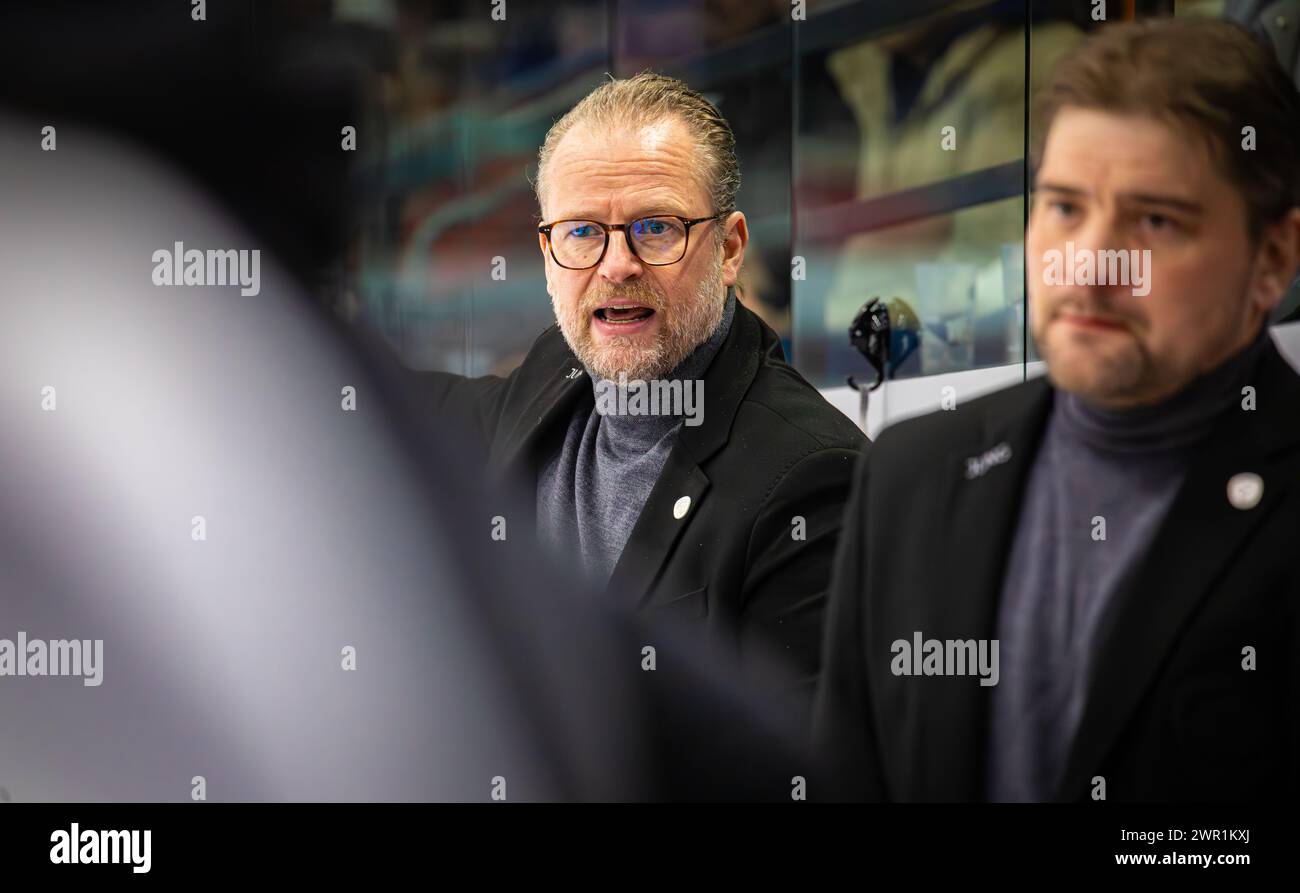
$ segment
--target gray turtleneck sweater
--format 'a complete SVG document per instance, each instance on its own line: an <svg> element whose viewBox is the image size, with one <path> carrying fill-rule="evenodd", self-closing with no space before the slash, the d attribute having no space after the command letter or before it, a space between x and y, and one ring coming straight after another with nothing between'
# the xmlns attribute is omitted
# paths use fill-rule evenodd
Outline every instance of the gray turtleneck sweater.
<svg viewBox="0 0 1300 893"><path fill-rule="evenodd" d="M598 406L576 412L568 427L561 451L539 470L537 490L537 524L541 541L561 554L581 554L587 576L598 586L607 584L644 505L661 472L683 422L682 416L661 415L600 414ZM723 314L713 334L663 379L700 380L728 334L735 310L735 297L729 288ZM612 382L599 380L588 367L594 393L599 399L602 389L617 387Z"/></svg>
<svg viewBox="0 0 1300 893"><path fill-rule="evenodd" d="M1005 802L1046 801L1052 798L1082 714L1099 623L1118 587L1145 553L1175 497L1195 449L1229 410L1238 407L1269 335L1264 331L1253 344L1160 404L1126 411L1106 411L1058 389L1041 445L1031 468L1004 580L997 625L1000 653L1000 680L992 692L986 799ZM1141 595L1158 599L1159 591Z"/></svg>

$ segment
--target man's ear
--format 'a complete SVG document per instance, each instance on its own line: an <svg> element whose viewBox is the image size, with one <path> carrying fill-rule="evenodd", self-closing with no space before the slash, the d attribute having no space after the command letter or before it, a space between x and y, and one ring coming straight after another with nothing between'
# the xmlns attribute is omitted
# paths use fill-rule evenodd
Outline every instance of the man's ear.
<svg viewBox="0 0 1300 893"><path fill-rule="evenodd" d="M722 281L725 286L733 286L738 279L748 241L747 221L743 213L735 211L719 222L726 234L723 244Z"/></svg>
<svg viewBox="0 0 1300 893"><path fill-rule="evenodd" d="M551 278L552 270L550 253L548 246L547 236L539 231L538 235L539 241L539 248L543 256L543 269L546 285L547 294L553 297L554 293Z"/></svg>
<svg viewBox="0 0 1300 893"><path fill-rule="evenodd" d="M1293 207L1279 220L1266 226L1261 235L1256 254L1255 272L1251 284L1250 301L1267 316L1283 298L1300 269L1300 207Z"/></svg>

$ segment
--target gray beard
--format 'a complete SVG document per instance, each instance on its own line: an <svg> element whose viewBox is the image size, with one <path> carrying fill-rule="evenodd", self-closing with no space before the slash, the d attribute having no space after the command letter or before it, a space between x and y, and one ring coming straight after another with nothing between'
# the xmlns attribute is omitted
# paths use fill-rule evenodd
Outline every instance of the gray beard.
<svg viewBox="0 0 1300 893"><path fill-rule="evenodd" d="M642 346L635 338L607 338L598 346L593 339L589 314L584 320L582 310L566 313L552 295L553 310L567 344L587 369L600 378L617 380L622 373L629 379L649 380L663 377L683 362L696 348L710 337L720 323L725 305L721 277L720 259L686 305L672 308L675 319L666 316L667 327L659 331L652 345Z"/></svg>

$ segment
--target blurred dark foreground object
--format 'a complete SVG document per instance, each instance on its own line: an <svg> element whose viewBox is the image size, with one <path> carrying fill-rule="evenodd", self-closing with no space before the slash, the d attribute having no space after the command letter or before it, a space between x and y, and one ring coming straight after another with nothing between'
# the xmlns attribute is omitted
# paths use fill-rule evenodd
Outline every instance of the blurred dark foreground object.
<svg viewBox="0 0 1300 893"><path fill-rule="evenodd" d="M487 800L497 790L510 799L790 799L792 778L813 773L794 736L763 714L706 654L595 603L532 556L525 542L493 540L493 517L511 518L509 503L478 488L456 447L405 414L400 389L264 255L256 296L222 285L156 286L151 256L179 241L203 250L257 247L184 182L140 164L116 144L75 128L64 130L57 154L40 152L35 121L1 119L0 150L7 200L0 226L6 272L0 306L0 530L0 639L103 640L99 685L72 676L0 678L0 783L14 800L188 800L200 776L211 800ZM345 388L354 388L356 410L344 410ZM345 669L347 647L355 650L355 669Z"/></svg>
<svg viewBox="0 0 1300 893"><path fill-rule="evenodd" d="M338 128L356 112L348 58L323 31L307 53L285 51L300 35L278 18L313 4L208 3L208 22L191 22L188 3L51 3L0 10L0 195L0 412L0 639L103 641L100 685L72 676L0 677L0 785L10 800L188 801L201 784L208 800L315 800L790 799L795 780L814 771L795 734L767 714L697 645L597 604L533 554L522 538L493 539L494 518L519 517L506 499L481 489L455 442L407 410L400 377L308 297L307 283L338 258L348 226L346 165ZM228 285L155 285L156 254L179 243L192 250L260 252L256 293ZM57 126L57 151L41 151L41 128Z"/></svg>

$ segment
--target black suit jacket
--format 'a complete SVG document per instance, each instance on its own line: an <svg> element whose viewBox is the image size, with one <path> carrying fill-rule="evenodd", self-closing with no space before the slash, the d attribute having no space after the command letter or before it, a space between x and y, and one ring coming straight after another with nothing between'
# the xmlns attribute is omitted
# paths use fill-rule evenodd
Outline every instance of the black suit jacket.
<svg viewBox="0 0 1300 893"><path fill-rule="evenodd" d="M1116 594L1100 629L1094 674L1056 799L1088 799L1096 776L1103 776L1108 801L1249 800L1296 796L1300 744L1300 560L1300 380L1269 340L1256 377L1257 409L1229 412L1197 455L1147 553ZM900 423L884 431L857 473L837 562L828 620L827 661L817 705L818 738L843 761L830 793L859 798L907 801L963 801L983 799L990 692L973 677L894 676L890 643L921 631L929 639L993 639L1004 573L1025 485L1053 400L1053 387L1041 378L983 397L957 408ZM1255 472L1264 482L1262 500L1252 509L1233 508L1226 482L1238 472ZM968 479L966 462L1005 444L1010 458ZM1243 670L1245 647L1255 648L1257 670Z"/></svg>
<svg viewBox="0 0 1300 893"><path fill-rule="evenodd" d="M821 631L832 560L856 459L868 442L859 427L831 405L785 361L778 336L739 302L729 334L704 376L702 424L683 427L609 580L607 592L633 607L667 618L680 618L738 651L763 684L800 693L810 703L821 661ZM534 510L538 468L560 449L567 425L576 412L590 412L594 406L593 384L555 325L538 337L520 366L507 377L466 378L442 373L422 373L420 389L429 412L471 421L469 436L478 442L490 478L511 482ZM507 518L507 531L534 529L534 511L524 518ZM675 518L674 507L682 497L690 497L685 517ZM781 669L773 675L764 655L777 657Z"/></svg>

